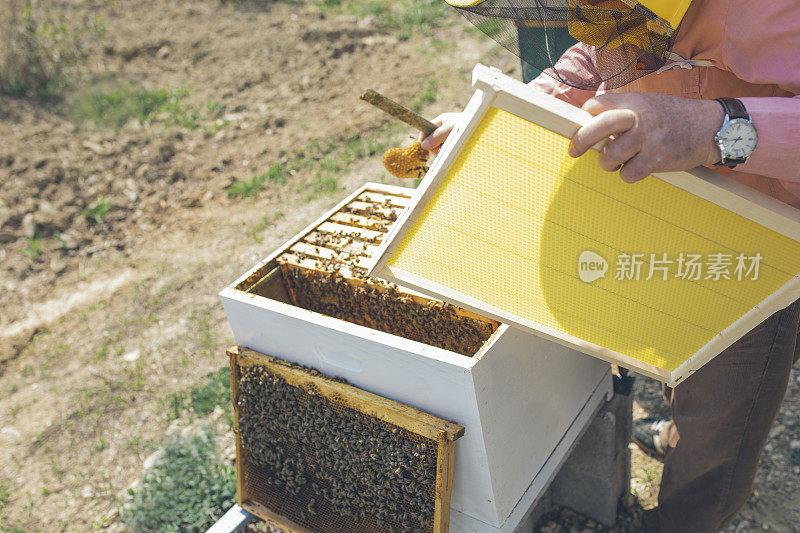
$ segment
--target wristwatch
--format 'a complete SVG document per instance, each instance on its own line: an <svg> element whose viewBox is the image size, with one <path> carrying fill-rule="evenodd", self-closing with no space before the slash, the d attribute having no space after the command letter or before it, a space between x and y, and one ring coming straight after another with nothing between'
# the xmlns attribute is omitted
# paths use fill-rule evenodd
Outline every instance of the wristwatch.
<svg viewBox="0 0 800 533"><path fill-rule="evenodd" d="M720 98L715 100L721 104L725 113L725 117L721 128L715 135L714 140L720 150L721 158L715 165L733 168L740 164L745 163L755 149L758 138L756 129L742 101L734 98Z"/></svg>

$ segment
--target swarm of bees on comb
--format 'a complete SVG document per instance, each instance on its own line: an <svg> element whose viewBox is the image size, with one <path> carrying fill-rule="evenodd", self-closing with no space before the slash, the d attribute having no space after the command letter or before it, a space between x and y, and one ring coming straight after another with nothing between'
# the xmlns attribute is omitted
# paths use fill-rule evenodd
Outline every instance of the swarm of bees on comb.
<svg viewBox="0 0 800 533"><path fill-rule="evenodd" d="M383 156L383 164L387 171L396 177L403 179L421 179L427 173L428 169L427 161L430 153L421 147L421 143L417 141L406 147L389 149Z"/></svg>
<svg viewBox="0 0 800 533"><path fill-rule="evenodd" d="M496 330L497 323L463 312L453 305L409 293L392 283L367 276L364 264L380 243L397 217L399 209L390 197L378 203L372 201L368 193L349 204L293 246L276 260L281 265L282 279L294 305L336 318L469 356L473 356Z"/></svg>
<svg viewBox="0 0 800 533"><path fill-rule="evenodd" d="M241 367L237 398L238 428L247 461L257 465L271 486L272 499L283 499L290 518L315 530L327 530L323 524L335 525L337 531L349 524L349 530L391 532L431 531L434 519L437 448L433 441L351 409L345 404L320 396L313 386L294 387L262 366Z"/></svg>
<svg viewBox="0 0 800 533"><path fill-rule="evenodd" d="M437 301L421 302L398 291L396 286L390 287L365 277L360 285L354 286L339 274L320 271L313 272L291 269L287 273L287 284L291 286L300 306L327 315L413 340L425 343L468 356L474 355L491 335L492 329L488 323L457 315L453 306Z"/></svg>

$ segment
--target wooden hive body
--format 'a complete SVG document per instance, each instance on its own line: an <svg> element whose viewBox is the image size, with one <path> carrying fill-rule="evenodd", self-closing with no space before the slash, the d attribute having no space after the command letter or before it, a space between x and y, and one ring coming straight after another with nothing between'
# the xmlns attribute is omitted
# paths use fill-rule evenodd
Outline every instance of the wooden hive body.
<svg viewBox="0 0 800 533"><path fill-rule="evenodd" d="M406 210L373 256L370 273L564 345L674 385L686 378L770 315L800 297L800 211L705 168L653 175L632 185L624 183L616 173L602 171L596 149L575 159L568 156L569 137L591 118L588 113L479 64L473 74L474 95Z"/></svg>
<svg viewBox="0 0 800 533"><path fill-rule="evenodd" d="M306 261L312 256L327 254L308 247L322 233L338 236L355 230L345 228L355 206L381 208L396 202L398 208L408 204L412 189L367 183L220 293L237 345L317 369L327 375L342 377L352 385L464 426L465 433L456 447L450 521L452 531L512 531L530 505L537 499L605 397L612 391L608 365L560 345L501 324L472 356L463 354L295 306L282 276L286 264ZM356 266L373 252L382 236L369 234L376 242L355 242L364 254L353 261ZM408 298L421 296L401 288L389 297ZM312 255L297 256L303 250ZM465 312L467 321L475 316Z"/></svg>

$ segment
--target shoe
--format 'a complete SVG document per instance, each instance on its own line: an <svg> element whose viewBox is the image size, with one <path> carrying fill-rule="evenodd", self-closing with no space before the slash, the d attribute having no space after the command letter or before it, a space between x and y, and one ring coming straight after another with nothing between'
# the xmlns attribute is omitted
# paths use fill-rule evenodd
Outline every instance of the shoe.
<svg viewBox="0 0 800 533"><path fill-rule="evenodd" d="M658 458L665 458L666 448L661 442L660 433L663 427L671 421L666 419L651 417L641 419L637 419L633 421L632 439L645 453Z"/></svg>

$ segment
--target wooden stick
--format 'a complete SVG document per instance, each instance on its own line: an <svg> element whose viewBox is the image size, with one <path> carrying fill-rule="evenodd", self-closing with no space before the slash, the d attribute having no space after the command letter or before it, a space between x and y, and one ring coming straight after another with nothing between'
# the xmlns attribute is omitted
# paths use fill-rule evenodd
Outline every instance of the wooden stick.
<svg viewBox="0 0 800 533"><path fill-rule="evenodd" d="M390 99L371 89L369 89L360 95L361 99L377 107L392 116L421 131L429 136L438 126L416 113Z"/></svg>

